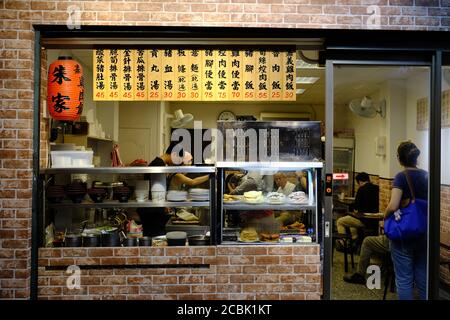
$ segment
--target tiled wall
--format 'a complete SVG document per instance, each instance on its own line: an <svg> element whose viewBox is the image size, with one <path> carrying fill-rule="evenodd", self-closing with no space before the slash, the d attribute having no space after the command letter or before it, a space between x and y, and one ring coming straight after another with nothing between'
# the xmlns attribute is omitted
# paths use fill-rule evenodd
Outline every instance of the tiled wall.
<svg viewBox="0 0 450 320"><path fill-rule="evenodd" d="M286 246L273 245L265 246L246 246L193 247L103 248L62 248L40 249L39 257L39 299L193 299L298 300L319 300L322 292L322 280L318 245ZM80 289L69 289L66 285L69 274L64 271L45 270L45 266L74 265L99 265L164 264L173 266L179 264L210 264L207 268L153 268L81 270Z"/></svg>

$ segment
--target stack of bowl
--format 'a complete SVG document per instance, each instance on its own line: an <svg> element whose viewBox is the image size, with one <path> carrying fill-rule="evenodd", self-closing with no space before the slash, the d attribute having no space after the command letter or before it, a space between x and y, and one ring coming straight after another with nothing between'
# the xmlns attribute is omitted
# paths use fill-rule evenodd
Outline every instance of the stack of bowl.
<svg viewBox="0 0 450 320"><path fill-rule="evenodd" d="M114 196L113 196L115 200L119 200L119 202L128 202L129 197L130 198L132 191L130 187L126 186L120 186L114 188Z"/></svg>
<svg viewBox="0 0 450 320"><path fill-rule="evenodd" d="M149 182L146 180L139 180L137 181L136 182L136 187L135 191L136 201L139 202L144 202L148 200L149 192Z"/></svg>
<svg viewBox="0 0 450 320"><path fill-rule="evenodd" d="M60 185L49 185L47 188L46 195L49 202L54 203L61 203L65 195L64 186Z"/></svg>
<svg viewBox="0 0 450 320"><path fill-rule="evenodd" d="M73 181L73 182L67 185L66 188L66 193L69 198L75 203L81 203L85 196L87 192L87 188L86 183L84 183L80 181Z"/></svg>
<svg viewBox="0 0 450 320"><path fill-rule="evenodd" d="M105 198L106 198L108 194L106 189L102 188L91 188L87 190L87 192L90 198L96 203L102 203Z"/></svg>

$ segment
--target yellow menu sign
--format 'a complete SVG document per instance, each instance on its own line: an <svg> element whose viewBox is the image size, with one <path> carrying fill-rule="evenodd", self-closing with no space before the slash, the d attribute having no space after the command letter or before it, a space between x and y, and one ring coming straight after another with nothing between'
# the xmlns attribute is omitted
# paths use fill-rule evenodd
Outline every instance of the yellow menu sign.
<svg viewBox="0 0 450 320"><path fill-rule="evenodd" d="M202 53L199 49L188 50L188 93L188 100L200 101L202 98Z"/></svg>
<svg viewBox="0 0 450 320"><path fill-rule="evenodd" d="M289 51L283 53L283 65L285 70L284 75L284 84L282 93L283 97L283 100L289 100L291 101L296 99L296 84L295 61L295 51Z"/></svg>
<svg viewBox="0 0 450 320"><path fill-rule="evenodd" d="M176 49L93 49L93 93L95 101L109 100L118 101L146 101L150 100L187 101L283 101L296 100L295 83L296 73L295 66L296 58L294 49L288 50L270 50L262 48L250 49L200 49L184 48Z"/></svg>
<svg viewBox="0 0 450 320"><path fill-rule="evenodd" d="M268 74L268 55L266 50L257 50L256 53L256 63L257 71L256 76L257 74L255 93L255 100L269 100L269 89L268 85L269 81Z"/></svg>
<svg viewBox="0 0 450 320"><path fill-rule="evenodd" d="M175 99L178 101L182 101L189 100L188 91L188 79L189 71L188 67L189 61L188 50L182 49L177 50L177 67L175 75Z"/></svg>
<svg viewBox="0 0 450 320"><path fill-rule="evenodd" d="M134 93L135 100L148 100L147 93L147 71L146 69L148 64L147 61L147 51L142 49L138 49L140 50L135 50L134 55L135 62L134 77L135 95Z"/></svg>
<svg viewBox="0 0 450 320"><path fill-rule="evenodd" d="M269 59L268 62L268 70L270 82L268 83L270 100L274 101L282 99L282 90L284 74L284 70L282 70L282 65L283 61L281 52L277 51L268 52Z"/></svg>
<svg viewBox="0 0 450 320"><path fill-rule="evenodd" d="M93 64L94 68L93 85L93 94L94 100L107 100L106 92L107 92L106 85L107 87L106 70L106 59L105 55L107 50L99 49L95 49L93 55Z"/></svg>
<svg viewBox="0 0 450 320"><path fill-rule="evenodd" d="M239 101L237 100L242 100L243 83L242 82L242 63L243 51L235 50L231 50L228 57L228 63L230 79L229 80L229 99Z"/></svg>
<svg viewBox="0 0 450 320"><path fill-rule="evenodd" d="M163 50L161 70L162 74L162 100L175 100L175 94L176 90L175 83L176 74L177 62L176 50L170 49Z"/></svg>
<svg viewBox="0 0 450 320"><path fill-rule="evenodd" d="M203 65L202 86L203 84L202 91L203 94L202 99L204 101L212 101L216 100L216 95L217 91L216 87L217 83L217 63L216 59L217 53L216 51L207 49L209 50L202 50L202 61Z"/></svg>
<svg viewBox="0 0 450 320"><path fill-rule="evenodd" d="M105 50L106 54L107 76L107 100L119 100L119 83L120 85L119 76L119 54L117 49L113 49L109 50Z"/></svg>
<svg viewBox="0 0 450 320"><path fill-rule="evenodd" d="M148 100L162 100L162 71L161 73L162 67L162 50L153 49L148 51L147 57L147 61L148 65L147 69L148 87L147 85L148 92L147 97L148 95Z"/></svg>
<svg viewBox="0 0 450 320"><path fill-rule="evenodd" d="M133 50L127 49L119 50L119 55L120 69L119 76L123 82L119 88L119 94L121 98L120 100L127 100L131 101L135 98L134 73L133 71L135 67L134 54Z"/></svg>
<svg viewBox="0 0 450 320"><path fill-rule="evenodd" d="M254 50L244 50L243 53L243 71L242 69L243 77L243 90L242 88L243 96L243 100L255 100L255 87L257 80L256 54Z"/></svg>

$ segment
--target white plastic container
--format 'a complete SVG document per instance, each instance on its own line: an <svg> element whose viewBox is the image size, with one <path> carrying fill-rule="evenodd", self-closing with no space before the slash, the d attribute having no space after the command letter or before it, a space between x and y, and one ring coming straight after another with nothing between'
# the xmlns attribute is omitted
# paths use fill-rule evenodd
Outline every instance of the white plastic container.
<svg viewBox="0 0 450 320"><path fill-rule="evenodd" d="M165 201L166 193L165 191L151 191L152 197L152 202L157 203L161 203Z"/></svg>
<svg viewBox="0 0 450 320"><path fill-rule="evenodd" d="M52 168L62 168L83 167L93 167L93 151L51 151L51 156Z"/></svg>

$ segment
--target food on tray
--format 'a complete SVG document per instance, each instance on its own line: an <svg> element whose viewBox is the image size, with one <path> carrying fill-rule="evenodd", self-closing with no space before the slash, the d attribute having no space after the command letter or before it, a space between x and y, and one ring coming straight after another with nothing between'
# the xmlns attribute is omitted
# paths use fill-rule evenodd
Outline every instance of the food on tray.
<svg viewBox="0 0 450 320"><path fill-rule="evenodd" d="M293 223L284 227L282 227L282 230L294 231L294 230L299 233L306 233L306 227L304 224L297 221Z"/></svg>
<svg viewBox="0 0 450 320"><path fill-rule="evenodd" d="M258 235L258 234L255 228L251 227L249 227L241 230L239 237L241 242L255 242L259 240Z"/></svg>
<svg viewBox="0 0 450 320"><path fill-rule="evenodd" d="M243 199L241 195L236 195L224 194L223 197L223 201L226 203L230 203L237 202Z"/></svg>
<svg viewBox="0 0 450 320"><path fill-rule="evenodd" d="M193 224L199 224L199 218L194 214L184 209L181 209L176 212L176 217L172 220L172 224L182 224L186 225Z"/></svg>
<svg viewBox="0 0 450 320"><path fill-rule="evenodd" d="M284 202L286 198L284 194L276 192L269 192L266 196L266 198L267 202L277 204L285 203Z"/></svg>
<svg viewBox="0 0 450 320"><path fill-rule="evenodd" d="M288 197L289 201L293 203L307 203L308 201L308 196L303 191L299 191L297 192L292 192Z"/></svg>
<svg viewBox="0 0 450 320"><path fill-rule="evenodd" d="M178 211L177 210L176 214L179 219L186 221L198 221L199 219L197 216L183 209Z"/></svg>
<svg viewBox="0 0 450 320"><path fill-rule="evenodd" d="M287 226L288 229L301 229L299 228L304 229L305 227L305 225L304 224L297 221L295 221L295 222Z"/></svg>
<svg viewBox="0 0 450 320"><path fill-rule="evenodd" d="M250 191L244 193L244 198L245 202L250 203L262 203L264 199L264 198L261 191Z"/></svg>
<svg viewBox="0 0 450 320"><path fill-rule="evenodd" d="M280 237L281 236L277 233L261 233L260 235L259 233L259 238L261 241L270 242L278 242Z"/></svg>
<svg viewBox="0 0 450 320"><path fill-rule="evenodd" d="M196 221L192 221L176 220L172 220L171 223L175 225L197 225L201 222L197 220Z"/></svg>

